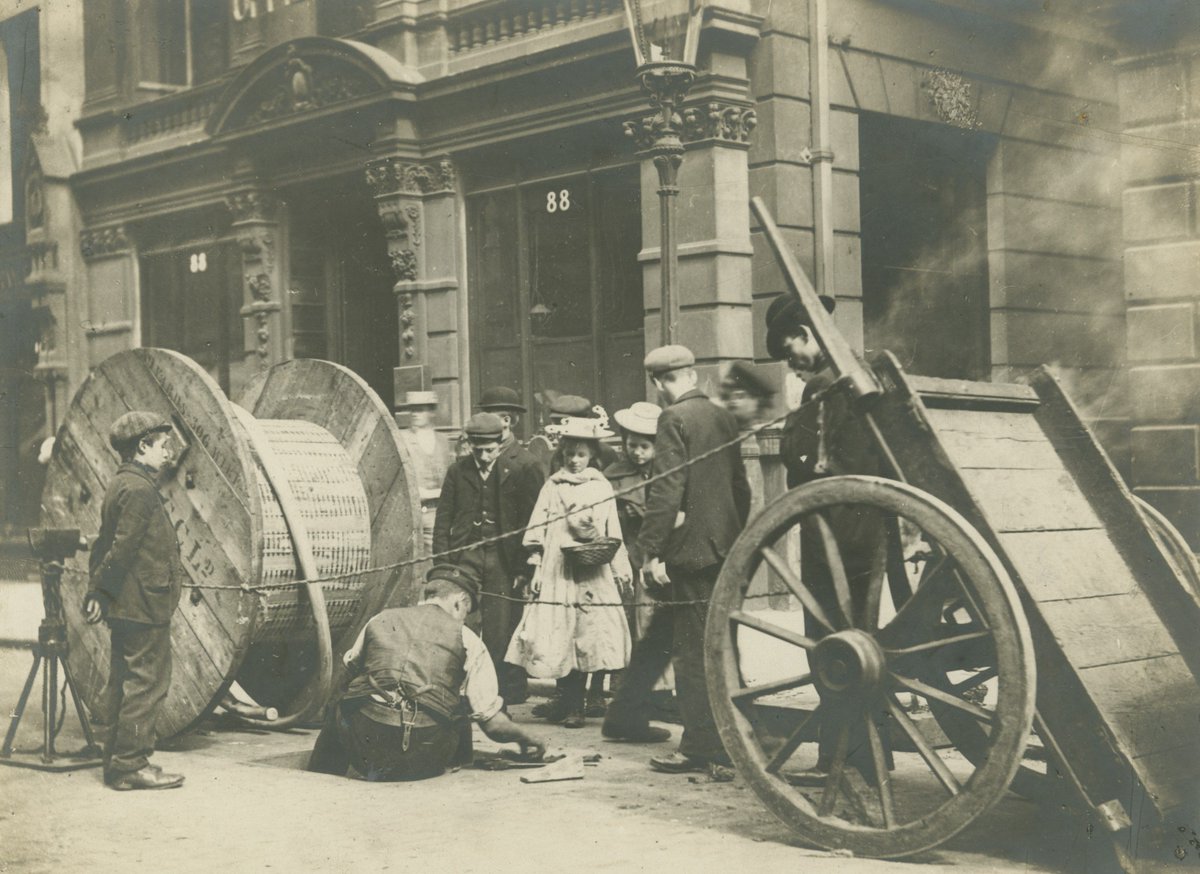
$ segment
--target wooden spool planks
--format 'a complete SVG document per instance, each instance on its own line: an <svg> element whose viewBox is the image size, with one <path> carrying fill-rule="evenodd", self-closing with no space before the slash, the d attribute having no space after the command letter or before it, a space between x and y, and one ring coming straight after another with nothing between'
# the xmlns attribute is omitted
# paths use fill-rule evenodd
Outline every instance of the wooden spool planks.
<svg viewBox="0 0 1200 874"><path fill-rule="evenodd" d="M1161 812L1188 802L1191 777L1200 771L1200 746L1195 739L1200 710L1200 689L1163 614L1149 595L1160 589L1177 587L1163 566L1129 562L1126 542L1132 538L1152 542L1142 520L1130 507L1135 527L1116 521L1108 510L1116 496L1098 497L1100 459L1076 460L1080 435L1059 433L1061 419L1071 420L1070 411L1059 405L1041 418L1036 407L1023 411L932 409L927 412L944 448L991 527L1043 626L1047 629L1100 717L1099 729L1120 752ZM1043 679L1039 702L1062 693ZM1078 743L1075 737L1059 737L1068 748Z"/></svg>
<svg viewBox="0 0 1200 874"><path fill-rule="evenodd" d="M109 358L92 373L79 390L59 430L43 496L43 524L55 527L77 527L92 539L98 534L104 490L120 463L107 441L110 426L119 416L134 408L158 413L174 421L177 443L188 448L178 471L162 485L163 499L178 534L183 562L192 583L236 586L259 579L261 557L253 545L261 541L259 506L248 456L240 451L228 403L213 380L189 358L166 350L140 349ZM185 730L217 703L250 645L258 612L256 596L234 590L186 589L172 622L173 682L160 714L159 734L167 737ZM68 559L62 586L69 641L69 661L85 703L95 715L108 674L109 637L106 625L86 625L80 608L87 588L88 552Z"/></svg>
<svg viewBox="0 0 1200 874"><path fill-rule="evenodd" d="M93 539L98 532L104 491L120 461L106 441L111 422L131 408L159 413L175 422L175 438L186 450L178 470L161 485L165 505L178 533L183 561L192 586L234 586L232 590L187 587L172 622L173 680L157 726L164 738L185 731L219 702L226 688L245 671L244 685L284 706L300 692L315 669L313 627L306 598L298 588L275 590L267 598L235 588L264 582L264 503L255 462L232 406L204 370L183 355L160 349L139 349L108 358L81 386L60 429L43 496L43 524L55 527L76 527ZM318 361L295 361L278 365L257 381L246 401L260 417L312 423L332 434L361 479L370 527L370 560L367 567L330 544L331 568L361 568L354 578L327 587L331 616L337 622L339 655L408 574L384 567L414 556L419 545L419 512L410 463L391 415L362 379L339 365ZM88 553L68 559L63 585L72 666L86 705L96 714L108 673L109 635L105 625L88 626L80 610L87 585ZM293 635L284 643L306 658L284 666L292 675L279 675L279 661L249 659L261 646L263 605L278 612L271 625ZM336 488L335 502L351 500L344 485ZM290 429L282 422L281 431L312 432L307 425Z"/></svg>
<svg viewBox="0 0 1200 874"><path fill-rule="evenodd" d="M260 420L303 420L319 426L336 438L357 470L367 499L371 534L371 568L384 568L416 556L421 545L419 502L414 468L394 420L384 404L356 373L340 365L313 359L296 359L278 364L251 385L237 402ZM361 573L349 592L344 584L323 587L332 615L342 616L335 631L334 652L338 657L349 647L366 621L383 607L398 587L401 601L415 602L415 569L411 566L398 570L373 570ZM293 646L287 651L277 649L269 655L256 651L238 680L247 691L264 703L281 665L294 664L302 670L308 653ZM340 658L334 658L334 688L338 685L342 667ZM278 599L273 595L267 609Z"/></svg>

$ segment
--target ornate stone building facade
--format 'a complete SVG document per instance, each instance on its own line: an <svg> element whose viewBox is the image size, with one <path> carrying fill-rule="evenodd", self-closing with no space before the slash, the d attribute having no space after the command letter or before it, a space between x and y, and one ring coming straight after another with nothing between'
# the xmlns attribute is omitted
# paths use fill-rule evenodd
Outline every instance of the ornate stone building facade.
<svg viewBox="0 0 1200 874"><path fill-rule="evenodd" d="M40 150L31 174L69 181L70 208L81 217L71 242L37 250L29 287L63 309L56 340L40 346L40 366L62 368L61 404L98 360L135 344L171 346L194 357L235 397L258 370L288 356L323 356L351 365L387 399L409 388L438 389L446 425L459 423L484 385L503 382L521 391L536 423L550 390L586 394L612 407L644 396L641 355L660 335L658 187L623 9L618 0L154 0L84 2L86 93L76 131L83 144L72 167L58 148ZM763 196L817 286L838 298L836 320L858 348L892 348L910 370L943 377L1013 379L1045 362L1054 365L1123 473L1192 537L1198 533L1194 315L1191 117L1193 66L1185 27L1158 34L1133 33L1128 3L1003 6L979 0L793 0L709 0L701 33L698 76L680 111L679 222L680 334L712 381L730 359L765 359L761 314L784 281L746 206L750 195ZM681 15L684 0L646 0L648 17Z"/></svg>

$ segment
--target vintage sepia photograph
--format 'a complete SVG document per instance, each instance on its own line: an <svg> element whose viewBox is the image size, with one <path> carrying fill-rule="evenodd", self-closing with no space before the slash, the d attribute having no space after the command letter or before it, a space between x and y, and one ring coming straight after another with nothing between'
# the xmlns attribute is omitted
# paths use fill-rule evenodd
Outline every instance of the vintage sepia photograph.
<svg viewBox="0 0 1200 874"><path fill-rule="evenodd" d="M1200 871L1200 10L1198 0L0 0L0 872L549 872L922 871L1123 874Z"/></svg>

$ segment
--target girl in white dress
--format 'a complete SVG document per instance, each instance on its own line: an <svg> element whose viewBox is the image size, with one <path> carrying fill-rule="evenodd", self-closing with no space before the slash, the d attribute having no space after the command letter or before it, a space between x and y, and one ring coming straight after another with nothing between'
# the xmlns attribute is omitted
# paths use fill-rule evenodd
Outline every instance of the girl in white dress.
<svg viewBox="0 0 1200 874"><path fill-rule="evenodd" d="M505 661L524 667L531 677L558 679L559 705L547 718L573 728L583 726L586 675L591 672L620 670L627 665L632 645L621 597L631 589L632 571L623 541L608 564L581 566L570 563L562 548L603 538L621 539L621 529L612 487L595 465L600 439L610 435L599 419L566 419L560 427L563 464L544 484L523 541L531 553L529 562L533 569L530 585L531 598L507 650Z"/></svg>

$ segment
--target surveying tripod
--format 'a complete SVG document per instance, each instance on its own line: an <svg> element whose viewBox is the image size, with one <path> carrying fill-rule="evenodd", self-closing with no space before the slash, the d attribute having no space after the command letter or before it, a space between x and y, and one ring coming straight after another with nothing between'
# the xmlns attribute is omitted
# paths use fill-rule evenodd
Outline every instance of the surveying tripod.
<svg viewBox="0 0 1200 874"><path fill-rule="evenodd" d="M66 771L101 765L100 749L96 742L67 661L68 641L61 594L62 562L83 547L78 529L47 529L29 529L29 540L33 553L39 559L44 615L39 627L37 643L32 648L33 662L0 750L0 764L51 771ZM77 753L60 758L54 747L58 717L58 670L60 662L66 687L72 698L87 745ZM40 666L44 667L42 689L43 743L41 748L30 753L14 751L13 744Z"/></svg>

